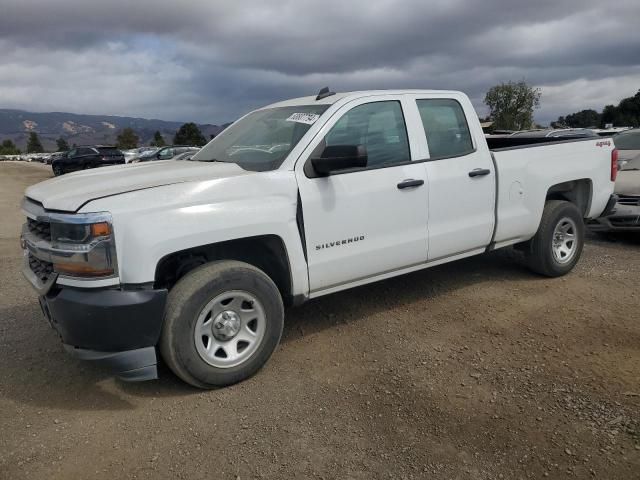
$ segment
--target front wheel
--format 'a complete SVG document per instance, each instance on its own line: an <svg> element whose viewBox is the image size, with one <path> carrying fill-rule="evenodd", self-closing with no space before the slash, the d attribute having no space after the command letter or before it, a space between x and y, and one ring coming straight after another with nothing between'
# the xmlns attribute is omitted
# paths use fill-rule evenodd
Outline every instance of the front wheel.
<svg viewBox="0 0 640 480"><path fill-rule="evenodd" d="M239 382L253 375L264 365L278 345L282 333L284 321L284 310L281 296L275 284L264 272L246 263L235 261L220 261L204 265L194 270L181 279L169 293L160 345L162 356L172 371L185 382L200 388L211 388L224 386Z"/></svg>
<svg viewBox="0 0 640 480"><path fill-rule="evenodd" d="M52 168L53 172L55 176L59 176L64 174L64 171L61 166L55 165Z"/></svg>
<svg viewBox="0 0 640 480"><path fill-rule="evenodd" d="M527 250L527 258L530 269L539 274L551 277L557 277L569 273L577 263L581 255L584 244L584 223L581 213L574 204L566 201L553 200L546 203L537 233L529 243Z"/></svg>

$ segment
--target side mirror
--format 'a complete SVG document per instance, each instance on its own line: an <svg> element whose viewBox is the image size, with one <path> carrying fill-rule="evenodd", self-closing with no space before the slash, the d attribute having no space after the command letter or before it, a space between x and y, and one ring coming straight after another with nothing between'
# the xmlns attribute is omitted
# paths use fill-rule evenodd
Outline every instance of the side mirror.
<svg viewBox="0 0 640 480"><path fill-rule="evenodd" d="M311 162L313 169L318 176L326 176L333 172L343 170L355 168L363 168L367 166L368 157L366 147L362 145L335 145L325 147L320 156L311 158Z"/></svg>

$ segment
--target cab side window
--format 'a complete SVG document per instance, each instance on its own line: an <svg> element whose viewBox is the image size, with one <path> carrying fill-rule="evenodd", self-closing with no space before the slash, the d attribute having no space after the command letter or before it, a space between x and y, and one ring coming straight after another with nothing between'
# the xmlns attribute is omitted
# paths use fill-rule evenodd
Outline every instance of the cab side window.
<svg viewBox="0 0 640 480"><path fill-rule="evenodd" d="M405 122L400 102L396 101L383 101L365 104L355 107L338 120L324 139L324 146L349 145L362 145L366 147L368 157L367 168L374 168L409 162L411 158Z"/></svg>
<svg viewBox="0 0 640 480"><path fill-rule="evenodd" d="M425 132L431 159L462 156L474 151L472 140L464 112L461 106L455 99L428 99L426 100L417 100L417 104Z"/></svg>

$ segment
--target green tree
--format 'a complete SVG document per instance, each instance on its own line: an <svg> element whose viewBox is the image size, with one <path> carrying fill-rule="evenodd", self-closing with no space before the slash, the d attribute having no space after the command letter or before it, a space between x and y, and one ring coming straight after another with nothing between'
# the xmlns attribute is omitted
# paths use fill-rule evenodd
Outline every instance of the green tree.
<svg viewBox="0 0 640 480"><path fill-rule="evenodd" d="M0 155L17 155L21 153L20 151L13 142L9 139L5 140L4 140L0 146Z"/></svg>
<svg viewBox="0 0 640 480"><path fill-rule="evenodd" d="M116 146L120 149L130 149L137 148L139 140L138 136L132 128L128 127L120 132L117 137L117 142Z"/></svg>
<svg viewBox="0 0 640 480"><path fill-rule="evenodd" d="M185 145L202 146L207 143L205 138L199 128L195 123L191 122L183 124L180 128L176 133L173 140L174 145Z"/></svg>
<svg viewBox="0 0 640 480"><path fill-rule="evenodd" d="M159 131L156 131L153 138L152 143L151 141L150 146L158 147L162 147L166 146L166 143L163 136L162 135Z"/></svg>
<svg viewBox="0 0 640 480"><path fill-rule="evenodd" d="M486 94L484 101L490 110L490 117L494 123L493 127L497 129L520 130L531 128L533 121L533 113L534 109L539 108L541 93L540 89L528 85L524 80L517 82L502 83L491 88Z"/></svg>
<svg viewBox="0 0 640 480"><path fill-rule="evenodd" d="M68 151L70 149L68 143L64 138L61 137L56 140L57 147L57 151L60 152Z"/></svg>
<svg viewBox="0 0 640 480"><path fill-rule="evenodd" d="M27 153L43 153L44 151L43 147L40 141L36 132L31 132L28 139L27 148Z"/></svg>
<svg viewBox="0 0 640 480"><path fill-rule="evenodd" d="M623 98L617 106L611 105L605 106L601 117L601 125L612 124L615 126L629 126L636 127L640 126L640 90L632 97Z"/></svg>
<svg viewBox="0 0 640 480"><path fill-rule="evenodd" d="M552 122L552 126L555 128L581 128L598 127L601 122L601 114L592 109L585 110L564 116L559 117L556 122Z"/></svg>

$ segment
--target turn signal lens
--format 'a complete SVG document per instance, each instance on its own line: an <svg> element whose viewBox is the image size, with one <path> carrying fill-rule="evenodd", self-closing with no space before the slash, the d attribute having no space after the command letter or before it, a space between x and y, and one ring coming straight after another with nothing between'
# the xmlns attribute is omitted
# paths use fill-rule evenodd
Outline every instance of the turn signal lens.
<svg viewBox="0 0 640 480"><path fill-rule="evenodd" d="M96 269L90 265L86 264L66 263L54 263L53 267L56 272L76 276L84 276L88 277L103 276L108 276L114 273L114 269Z"/></svg>
<svg viewBox="0 0 640 480"><path fill-rule="evenodd" d="M111 234L111 230L108 222L101 222L97 223L91 224L91 234L93 238L98 237L107 236Z"/></svg>

